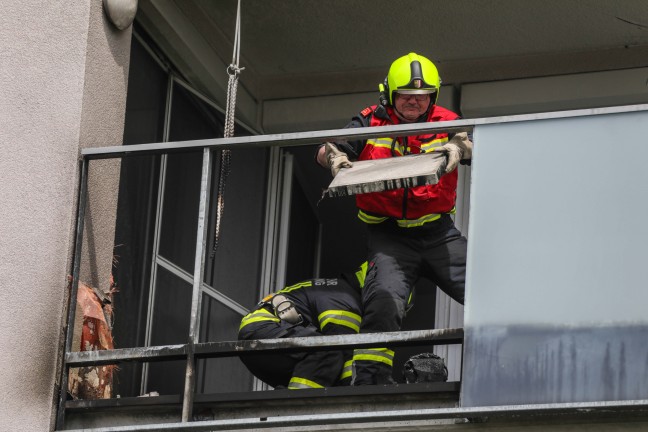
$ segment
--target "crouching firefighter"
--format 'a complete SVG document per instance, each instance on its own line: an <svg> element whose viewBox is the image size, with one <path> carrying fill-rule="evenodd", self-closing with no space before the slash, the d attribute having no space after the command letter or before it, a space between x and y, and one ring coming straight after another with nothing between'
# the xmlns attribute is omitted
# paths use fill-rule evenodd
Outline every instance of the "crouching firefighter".
<svg viewBox="0 0 648 432"><path fill-rule="evenodd" d="M246 340L303 337L330 335L355 334L359 332L361 320L360 301L360 290L364 284L366 269L366 262L354 273L346 273L335 279L314 279L301 282L283 289L264 298L253 311L243 317L239 329L238 340ZM352 359L353 353L351 349L337 351L303 352L274 354L270 353L240 357L245 366L259 379L275 388L301 389L320 388L350 384L352 376Z"/></svg>

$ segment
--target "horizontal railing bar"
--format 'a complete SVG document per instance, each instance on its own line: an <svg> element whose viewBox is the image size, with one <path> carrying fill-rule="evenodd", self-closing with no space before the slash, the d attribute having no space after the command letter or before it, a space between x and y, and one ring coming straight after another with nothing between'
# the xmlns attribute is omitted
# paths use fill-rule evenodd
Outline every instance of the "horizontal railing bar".
<svg viewBox="0 0 648 432"><path fill-rule="evenodd" d="M382 423L381 429L389 430L389 422L420 421L451 419L491 419L526 421L540 418L546 421L553 417L578 419L584 416L590 420L595 416L614 416L618 419L627 419L629 415L645 418L648 414L648 400L586 402L516 405L473 407L413 409L382 411L352 412L269 417L265 418L247 418L220 420L198 421L186 423L170 423L162 424L121 426L92 429L93 432L99 432L174 431L217 431L255 429L271 429L325 425L375 424ZM70 430L70 432L81 432L81 430Z"/></svg>
<svg viewBox="0 0 648 432"><path fill-rule="evenodd" d="M211 342L195 344L195 353L197 357L205 358L238 356L243 354L280 353L301 351L332 350L343 348L355 348L390 345L395 347L402 346L410 346L423 344L436 345L461 344L463 340L463 329L459 328L447 329L419 330L414 331L323 336L258 340ZM67 366L74 367L109 364L128 361L163 361L183 358L187 355L186 345L158 346L95 351L68 352L65 357Z"/></svg>
<svg viewBox="0 0 648 432"><path fill-rule="evenodd" d="M392 347L410 346L422 343L438 345L459 344L463 342L463 328L454 329L443 329L421 330L398 332L373 333L350 335L334 335L310 337L236 341L235 346L235 353L239 355L245 353L253 354L320 350L333 350L343 348L362 348L388 345ZM208 342L196 347L196 355L202 357L210 357L223 356L231 354L226 342Z"/></svg>
<svg viewBox="0 0 648 432"><path fill-rule="evenodd" d="M345 139L362 139L380 136L399 136L437 131L455 132L472 131L475 126L482 125L540 120L642 111L648 110L648 104L634 105L541 113L471 119L432 123L417 123L349 129L339 129L238 137L130 145L126 146L122 145L107 147L84 148L81 152L82 157L92 159L121 158L121 157L195 150L200 150L206 147L224 149L230 149L236 147L246 148L279 146L286 147L321 143L325 141Z"/></svg>
<svg viewBox="0 0 648 432"><path fill-rule="evenodd" d="M185 358L187 353L186 344L180 344L178 345L156 346L146 347L124 348L120 349L93 351L79 351L67 352L65 356L67 366L71 367L75 367L110 364L126 361L159 361L176 360Z"/></svg>
<svg viewBox="0 0 648 432"><path fill-rule="evenodd" d="M305 389L299 392L287 389L263 391L248 391L217 393L196 393L195 398L195 404L204 406L225 405L247 408L252 404L256 408L262 408L266 405L276 407L281 405L294 404L297 399L299 404L311 404L322 398L362 398L362 403L372 403L386 398L399 397L405 395L412 396L416 395L428 399L448 399L457 400L461 385L459 381L448 381L387 385L355 386L340 386L312 389ZM137 397L131 396L108 399L87 399L67 400L65 409L79 411L92 409L101 410L109 410L123 408L156 407L179 407L182 403L181 395L163 395L151 397Z"/></svg>
<svg viewBox="0 0 648 432"><path fill-rule="evenodd" d="M116 158L127 156L138 156L148 154L158 154L193 150L197 151L207 147L215 149L250 148L260 148L276 146L288 147L321 143L327 141L345 139L362 139L380 136L400 136L435 131L459 132L472 130L471 120L459 120L450 122L436 123L420 123L348 129L340 129L264 135L259 135L224 138L142 144L122 146L84 148L81 152L82 156L92 159Z"/></svg>

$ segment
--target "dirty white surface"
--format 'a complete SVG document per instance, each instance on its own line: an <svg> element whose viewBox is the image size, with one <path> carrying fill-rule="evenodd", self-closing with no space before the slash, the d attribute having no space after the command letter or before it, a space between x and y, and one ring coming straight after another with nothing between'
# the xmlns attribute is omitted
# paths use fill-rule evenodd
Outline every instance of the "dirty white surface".
<svg viewBox="0 0 648 432"><path fill-rule="evenodd" d="M444 153L438 152L382 159L352 162L354 167L342 169L329 185L326 193L330 196L343 196L361 193L368 193L407 187L412 187L427 184L436 184L444 172L446 164L446 157Z"/></svg>

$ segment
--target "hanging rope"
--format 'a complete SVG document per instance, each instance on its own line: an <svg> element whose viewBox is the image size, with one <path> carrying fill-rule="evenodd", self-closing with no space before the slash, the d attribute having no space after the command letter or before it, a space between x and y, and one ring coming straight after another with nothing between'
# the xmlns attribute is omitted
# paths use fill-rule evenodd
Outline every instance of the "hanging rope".
<svg viewBox="0 0 648 432"><path fill-rule="evenodd" d="M236 23L232 62L226 70L229 77L228 83L224 131L224 137L229 138L234 136L235 126L235 114L236 96L239 78L241 71L245 69L239 67L240 53L240 30L241 0L238 0ZM220 166L217 189L217 202L214 241L214 246L209 258L214 258L219 243L221 223L225 204L224 195L226 182L230 169L230 150L221 150Z"/></svg>

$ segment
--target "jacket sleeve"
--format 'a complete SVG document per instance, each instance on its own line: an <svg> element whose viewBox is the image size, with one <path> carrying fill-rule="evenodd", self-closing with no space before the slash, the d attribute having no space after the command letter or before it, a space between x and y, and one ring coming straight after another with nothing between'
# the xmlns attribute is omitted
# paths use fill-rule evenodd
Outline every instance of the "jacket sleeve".
<svg viewBox="0 0 648 432"><path fill-rule="evenodd" d="M347 154L351 160L357 160L363 149L366 143L366 139L360 139L358 140L339 140L335 141L336 146L341 150ZM343 128L346 129L363 127L367 127L369 123L369 119L361 115L357 115Z"/></svg>

